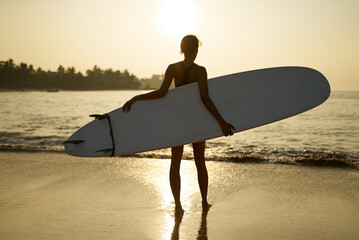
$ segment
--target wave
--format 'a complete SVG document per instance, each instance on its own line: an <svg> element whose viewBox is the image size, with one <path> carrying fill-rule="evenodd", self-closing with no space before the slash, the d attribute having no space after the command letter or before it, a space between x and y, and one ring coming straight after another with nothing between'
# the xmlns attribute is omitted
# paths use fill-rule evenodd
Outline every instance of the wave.
<svg viewBox="0 0 359 240"><path fill-rule="evenodd" d="M236 149L231 146L224 143L206 142L206 161L215 161L239 163L257 163L280 164L298 165L303 166L336 167L343 168L345 167L359 170L359 154L357 153L334 152L323 149L304 149L282 148L259 147L254 145L246 146ZM12 144L0 144L0 151L29 152L45 152L64 153L63 141L59 142L61 143L48 145ZM122 157L152 158L157 159L171 159L171 153L170 149L163 149L139 153L122 155ZM186 145L182 159L193 160L193 155L190 147Z"/></svg>
<svg viewBox="0 0 359 240"><path fill-rule="evenodd" d="M359 161L358 155L355 156L341 152L331 152L323 150L294 149L284 148L277 148L273 149L269 148L259 148L256 146L247 146L242 148L239 150L235 150L231 147L221 147L221 151L206 150L206 161L218 161L240 163L260 163L283 164L307 166L339 167L347 167L359 170ZM146 158L169 159L171 156L169 150L159 150L142 153L127 155L128 156L142 157ZM193 154L186 152L182 158L189 160L194 160Z"/></svg>
<svg viewBox="0 0 359 240"><path fill-rule="evenodd" d="M12 144L2 144L4 145L0 145L0 151L5 151L24 152L52 152L63 153L64 151L64 147L62 146L56 146L36 145L30 145Z"/></svg>
<svg viewBox="0 0 359 240"><path fill-rule="evenodd" d="M46 136L36 136L29 134L28 135L21 132L0 132L0 145L5 146L23 146L34 147L39 146L37 147L48 146L61 146L65 140L66 138L64 137L52 135Z"/></svg>

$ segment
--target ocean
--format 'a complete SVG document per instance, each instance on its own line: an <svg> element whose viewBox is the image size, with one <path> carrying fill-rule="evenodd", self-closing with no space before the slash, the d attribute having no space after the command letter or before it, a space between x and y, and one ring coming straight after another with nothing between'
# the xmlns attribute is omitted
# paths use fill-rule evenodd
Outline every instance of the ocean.
<svg viewBox="0 0 359 240"><path fill-rule="evenodd" d="M237 133L230 137L224 137L207 141L206 160L218 161L305 165L359 168L359 92L332 92L328 100L320 106L299 115L277 122L242 132ZM88 115L96 113L102 114L120 107L133 96L145 92L140 90L131 91L61 91L57 92L35 91L18 91L0 92L0 151L37 152L64 152L63 142L76 130L91 120ZM169 149L135 154L132 156L164 159L171 158ZM191 146L185 146L184 159L193 159Z"/></svg>

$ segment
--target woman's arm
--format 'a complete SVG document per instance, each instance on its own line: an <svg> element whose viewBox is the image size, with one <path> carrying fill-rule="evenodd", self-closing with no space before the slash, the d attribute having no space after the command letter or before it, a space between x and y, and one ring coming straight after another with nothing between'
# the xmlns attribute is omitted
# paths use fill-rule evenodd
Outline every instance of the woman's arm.
<svg viewBox="0 0 359 240"><path fill-rule="evenodd" d="M173 79L173 66L171 65L170 64L165 73L165 76L161 86L159 90L157 90L147 93L135 96L130 100L124 104L123 108L123 112L129 112L131 109L132 104L136 101L141 100L148 100L160 98L165 96L167 93Z"/></svg>
<svg viewBox="0 0 359 240"><path fill-rule="evenodd" d="M208 94L207 73L205 68L203 66L202 68L199 77L198 82L200 94L203 103L220 125L223 133L226 136L233 135L233 131L231 130L235 130L234 126L229 123L226 122L221 115L215 106Z"/></svg>

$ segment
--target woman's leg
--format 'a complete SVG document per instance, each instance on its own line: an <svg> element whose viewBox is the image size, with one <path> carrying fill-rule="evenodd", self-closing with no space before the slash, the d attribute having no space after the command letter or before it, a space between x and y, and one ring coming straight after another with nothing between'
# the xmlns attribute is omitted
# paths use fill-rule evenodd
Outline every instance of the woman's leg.
<svg viewBox="0 0 359 240"><path fill-rule="evenodd" d="M205 141L194 143L193 144L193 149L196 167L197 168L198 180L199 185L201 193L202 199L203 208L208 208L209 206L208 202L207 202L208 182L208 174L205 163Z"/></svg>
<svg viewBox="0 0 359 240"><path fill-rule="evenodd" d="M180 200L180 190L181 186L180 171L180 165L183 152L183 146L176 146L178 147L173 147L171 148L172 154L171 159L170 174L169 174L172 193L174 197L175 202L177 211L183 211L182 208Z"/></svg>

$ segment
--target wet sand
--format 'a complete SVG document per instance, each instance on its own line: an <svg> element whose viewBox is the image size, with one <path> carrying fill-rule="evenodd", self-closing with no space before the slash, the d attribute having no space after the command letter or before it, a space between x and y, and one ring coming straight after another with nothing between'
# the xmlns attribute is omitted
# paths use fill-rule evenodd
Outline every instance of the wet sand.
<svg viewBox="0 0 359 240"><path fill-rule="evenodd" d="M78 158L56 153L26 153L0 152L0 239L172 239L208 239L359 239L359 172L353 169L341 168L312 167L266 164L241 164L211 161L207 162L210 179L209 200L213 205L209 212L202 212L200 204L201 200L193 161L183 161L181 166L182 182L182 190L181 195L185 212L183 218L176 218L173 211L173 204L168 179L169 160L130 158Z"/></svg>

